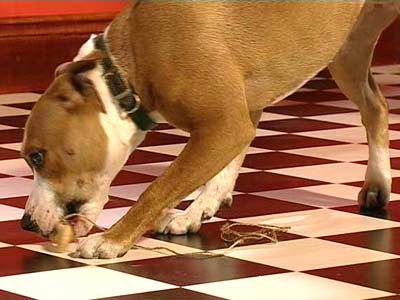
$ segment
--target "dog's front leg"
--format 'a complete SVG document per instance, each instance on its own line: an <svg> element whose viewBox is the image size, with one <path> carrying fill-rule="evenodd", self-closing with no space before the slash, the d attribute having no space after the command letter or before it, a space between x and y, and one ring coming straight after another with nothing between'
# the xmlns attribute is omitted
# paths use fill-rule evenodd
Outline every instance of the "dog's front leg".
<svg viewBox="0 0 400 300"><path fill-rule="evenodd" d="M131 248L135 241L163 217L168 210L176 205L179 201L216 175L220 171L248 145L255 135L255 130L251 122L249 114L243 104L242 109L234 108L228 110L223 106L220 111L212 121L203 123L202 127L192 131L190 140L180 155L161 177L155 180L147 190L140 197L137 204L118 222L105 233L90 236L78 245L77 255L86 258L112 258L123 255Z"/></svg>
<svg viewBox="0 0 400 300"><path fill-rule="evenodd" d="M202 221L212 218L217 212L221 205L231 206L233 201L232 195L237 177L238 177L240 168L244 160L249 145L247 145L243 151L221 171L209 181L205 185L204 189L187 209L183 212L176 212L176 210L171 210L155 228L155 231L166 234L173 234L177 235L184 234L188 232L196 232L200 229ZM262 114L262 110L249 113L255 130L257 127Z"/></svg>

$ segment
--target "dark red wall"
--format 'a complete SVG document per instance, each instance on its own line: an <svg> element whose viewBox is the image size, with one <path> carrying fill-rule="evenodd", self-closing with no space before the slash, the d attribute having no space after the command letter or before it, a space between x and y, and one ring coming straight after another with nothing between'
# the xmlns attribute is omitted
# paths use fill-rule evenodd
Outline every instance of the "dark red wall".
<svg viewBox="0 0 400 300"><path fill-rule="evenodd" d="M47 1L43 2L35 1L28 2L22 1L5 1L7 2L0 1L0 18L36 16L63 15L77 14L98 13L118 12L126 5L127 1L114 1L110 2L100 1L81 1L77 2L67 1Z"/></svg>
<svg viewBox="0 0 400 300"><path fill-rule="evenodd" d="M102 32L120 10L126 5L127 1L107 2L102 1L90 2L65 2L54 1L36 2L14 1L4 2L0 0L0 93L6 93L30 91L42 92L53 79L54 70L59 64L71 60L76 54L81 45L87 40L91 33ZM400 63L400 22L396 21L392 26L385 31L377 47L373 64L391 64Z"/></svg>

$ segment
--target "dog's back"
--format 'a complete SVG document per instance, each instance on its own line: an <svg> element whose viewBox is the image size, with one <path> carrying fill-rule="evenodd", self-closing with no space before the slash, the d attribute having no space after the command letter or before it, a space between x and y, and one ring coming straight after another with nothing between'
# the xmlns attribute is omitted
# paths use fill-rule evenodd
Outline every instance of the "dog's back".
<svg viewBox="0 0 400 300"><path fill-rule="evenodd" d="M214 68L220 68L227 64L235 66L245 79L247 100L252 111L266 106L268 101L272 101L297 88L329 63L346 39L361 11L364 1L338 2L277 2L272 1L256 3L210 3L150 4L146 2L136 7L134 16L135 28L135 39L139 38L144 50L140 57L151 57L151 74L160 72L164 74L191 72L191 76L203 76L214 73ZM165 66L170 70L165 72Z"/></svg>

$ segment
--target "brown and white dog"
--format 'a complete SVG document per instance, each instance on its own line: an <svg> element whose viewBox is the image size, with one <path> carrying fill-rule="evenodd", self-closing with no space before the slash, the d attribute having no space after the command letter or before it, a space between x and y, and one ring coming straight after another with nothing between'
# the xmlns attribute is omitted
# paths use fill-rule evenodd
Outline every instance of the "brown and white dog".
<svg viewBox="0 0 400 300"><path fill-rule="evenodd" d="M369 208L383 207L388 201L391 188L390 160L388 148L388 125L387 104L370 72L371 56L380 33L397 17L400 5L390 1L377 3L360 1L167 1L134 1L113 21L104 34L105 48L95 46L96 37L92 37L81 49L74 61L60 67L52 84L36 104L26 126L22 154L34 171L34 188L28 200L22 226L47 236L53 233L56 226L66 214L77 212L95 220L107 201L110 184L130 154L144 139L146 130L140 129L140 122L120 107L121 95L113 94L106 78L109 74L103 60L108 59L126 82L132 85L139 96L142 110L147 111L147 117L156 120L161 117L176 127L190 132L190 140L183 151L167 170L141 195L137 204L118 222L104 233L89 236L78 244L77 254L85 258L111 258L123 255L146 230L153 228L160 232L178 234L198 231L203 219L212 217L223 202L229 203L236 178L248 146L252 140L263 108L286 97L327 65L341 90L360 108L369 143L369 160L365 183L358 197L359 205ZM202 193L184 213L175 214L168 212L186 196L203 185ZM85 236L92 227L87 222L79 221L73 226L76 236Z"/></svg>

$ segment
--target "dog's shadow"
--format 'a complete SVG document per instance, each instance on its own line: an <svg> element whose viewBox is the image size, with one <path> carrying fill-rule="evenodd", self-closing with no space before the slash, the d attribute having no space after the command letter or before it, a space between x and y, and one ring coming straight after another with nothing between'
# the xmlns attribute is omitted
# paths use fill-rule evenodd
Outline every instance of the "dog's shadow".
<svg viewBox="0 0 400 300"><path fill-rule="evenodd" d="M390 220L391 219L391 215L390 210L384 208L370 209L369 209L362 207L361 206L358 213L365 216L377 218Z"/></svg>

